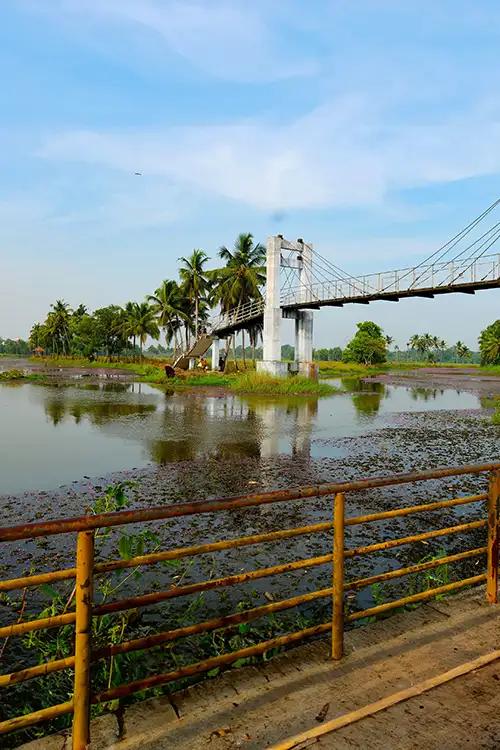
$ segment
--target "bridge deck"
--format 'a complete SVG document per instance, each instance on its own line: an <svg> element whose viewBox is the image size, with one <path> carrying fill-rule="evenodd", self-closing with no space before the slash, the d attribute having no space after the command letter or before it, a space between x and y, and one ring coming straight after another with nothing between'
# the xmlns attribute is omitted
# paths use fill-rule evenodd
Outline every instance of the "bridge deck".
<svg viewBox="0 0 500 750"><path fill-rule="evenodd" d="M386 291L366 293L357 292L339 296L323 297L311 296L303 301L285 301L282 305L284 316L294 311L304 309L319 309L323 307L342 307L348 304L363 304L367 305L371 302L382 301L397 302L404 299L413 298L424 298L431 299L440 295L459 293L473 295L477 291L500 288L500 278L481 281L470 281L463 283L458 283L448 286L426 286L396 291L392 289ZM241 317L235 314L234 318L229 314L220 317L212 329L213 334L222 337L226 337L236 332L254 325L262 325L263 319L263 304Z"/></svg>
<svg viewBox="0 0 500 750"><path fill-rule="evenodd" d="M100 717L93 725L101 730L92 750L194 750L238 748L260 750L319 724L318 716L323 713L327 721L466 662L499 647L498 607L484 603L484 590L475 591L425 605L418 609L348 632L346 641L347 656L338 664L328 659L328 643L323 640L289 651L263 666L241 668L168 698L153 699L130 707L124 712L124 738L117 742L118 724L114 716ZM500 667L498 662L357 723L321 738L319 746L339 750L357 748L376 750L448 750L465 747L491 749L500 747L499 679ZM60 736L31 743L25 750L62 750Z"/></svg>
<svg viewBox="0 0 500 750"><path fill-rule="evenodd" d="M500 278L495 280L468 282L451 286L435 287L431 286L399 291L390 290L381 292L374 292L370 294L362 294L358 293L352 295L300 302L295 302L283 305L283 310L310 309L319 309L324 306L341 307L346 304L366 304L377 301L387 301L396 302L402 299L413 298L426 298L431 299L436 296L455 293L474 294L478 291L496 288L500 288Z"/></svg>

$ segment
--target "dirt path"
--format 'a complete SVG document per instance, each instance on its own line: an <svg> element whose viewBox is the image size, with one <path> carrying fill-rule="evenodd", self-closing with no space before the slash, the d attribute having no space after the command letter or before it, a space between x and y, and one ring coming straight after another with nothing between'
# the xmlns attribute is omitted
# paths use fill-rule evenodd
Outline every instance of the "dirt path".
<svg viewBox="0 0 500 750"><path fill-rule="evenodd" d="M223 676L178 694L137 704L126 710L120 741L115 716L105 716L95 722L93 750L202 750L262 749L319 724L464 663L499 647L498 607L485 604L483 591L476 591L452 597L350 632L347 637L347 656L337 664L329 659L329 643L324 640L294 649L265 665L226 672ZM498 710L500 664L496 663L470 674L320 739L318 746L338 750L350 748L377 750L449 750L468 747L492 750L500 746L500 716ZM23 746L27 750L62 750L60 737Z"/></svg>

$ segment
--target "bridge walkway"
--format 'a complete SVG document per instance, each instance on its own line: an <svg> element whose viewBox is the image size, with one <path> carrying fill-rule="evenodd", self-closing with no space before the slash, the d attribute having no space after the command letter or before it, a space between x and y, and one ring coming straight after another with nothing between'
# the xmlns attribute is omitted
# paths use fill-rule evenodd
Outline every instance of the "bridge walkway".
<svg viewBox="0 0 500 750"><path fill-rule="evenodd" d="M207 750L261 750L336 717L439 674L500 647L499 607L486 604L483 589L476 590L426 604L411 612L405 612L346 633L346 656L340 663L329 660L329 642L324 640L302 646L281 655L264 665L233 670L181 693L136 704L126 710L119 724L113 715L104 716L93 723L93 750ZM312 742L312 746L343 750L360 748L374 750L455 750L459 748L490 750L500 747L500 662L490 665ZM65 747L60 736L29 743L23 750L69 750L69 739ZM309 742L298 747L311 747Z"/></svg>

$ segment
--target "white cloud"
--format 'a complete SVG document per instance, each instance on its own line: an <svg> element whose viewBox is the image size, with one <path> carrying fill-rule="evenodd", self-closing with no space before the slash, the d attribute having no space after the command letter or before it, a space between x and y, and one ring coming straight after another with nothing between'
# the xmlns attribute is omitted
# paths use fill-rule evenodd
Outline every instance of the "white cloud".
<svg viewBox="0 0 500 750"><path fill-rule="evenodd" d="M181 186L188 186L267 211L308 208L366 206L380 204L390 191L458 180L500 172L500 116L498 107L485 102L470 108L465 114L451 115L417 126L407 122L389 125L384 112L373 106L367 98L345 97L323 106L287 124L258 120L234 123L223 126L193 126L163 130L123 132L72 131L55 135L46 141L41 152L45 158L85 162L130 172L141 170L145 176L162 177Z"/></svg>
<svg viewBox="0 0 500 750"><path fill-rule="evenodd" d="M243 0L124 0L44 0L31 0L35 7L55 14L64 14L65 20L78 19L94 20L106 28L114 25L131 33L144 36L153 35L170 50L207 74L224 79L245 82L263 82L313 74L319 68L314 56L307 55L297 46L290 47L284 38L283 32L287 25L286 4L272 9L264 4L261 9L258 2L249 3Z"/></svg>

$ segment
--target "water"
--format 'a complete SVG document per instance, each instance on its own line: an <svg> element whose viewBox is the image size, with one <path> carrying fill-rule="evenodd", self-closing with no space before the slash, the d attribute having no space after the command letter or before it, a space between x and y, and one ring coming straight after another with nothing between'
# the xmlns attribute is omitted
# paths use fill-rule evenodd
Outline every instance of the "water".
<svg viewBox="0 0 500 750"><path fill-rule="evenodd" d="M54 489L60 485L117 471L212 456L228 458L242 456L270 457L278 454L341 457L344 450L331 439L367 434L387 424L392 415L403 412L480 408L477 395L450 389L436 389L394 386L343 379L330 382L345 388L350 392L322 399L242 397L231 395L211 395L197 391L169 394L146 384L130 383L109 383L93 384L76 382L72 385L9 384L0 386L0 495L36 489Z"/></svg>

